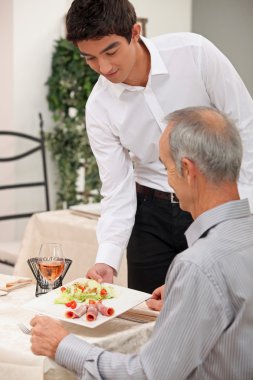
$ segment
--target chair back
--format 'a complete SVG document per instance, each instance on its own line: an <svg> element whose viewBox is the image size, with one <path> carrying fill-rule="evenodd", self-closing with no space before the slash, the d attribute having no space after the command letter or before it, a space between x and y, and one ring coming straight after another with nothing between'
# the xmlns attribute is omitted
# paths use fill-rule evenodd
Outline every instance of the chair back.
<svg viewBox="0 0 253 380"><path fill-rule="evenodd" d="M29 140L34 142L34 147L30 149L26 150L21 153L6 157L2 157L0 153L0 163L4 163L21 160L25 157L32 155L40 150L41 157L43 177L41 181L28 181L16 183L9 184L5 184L0 186L0 191L3 190L23 188L40 187L44 187L45 205L45 210L49 211L50 207L49 202L49 196L47 175L47 171L45 149L44 140L43 121L41 113L39 113L40 137L35 137L24 133L4 130L0 130L0 138L3 136L15 136L21 142L22 139ZM12 219L25 218L29 217L35 213L41 211L31 211L27 210L27 212L17 213L16 214L0 215L0 221Z"/></svg>

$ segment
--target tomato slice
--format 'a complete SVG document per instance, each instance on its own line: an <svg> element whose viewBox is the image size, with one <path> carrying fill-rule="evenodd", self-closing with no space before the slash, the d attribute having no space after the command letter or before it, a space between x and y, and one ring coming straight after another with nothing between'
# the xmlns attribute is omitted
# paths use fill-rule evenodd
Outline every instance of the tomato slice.
<svg viewBox="0 0 253 380"><path fill-rule="evenodd" d="M61 289L61 292L64 292L66 289L66 287L61 287L60 291Z"/></svg>
<svg viewBox="0 0 253 380"><path fill-rule="evenodd" d="M67 307L71 307L71 305L73 301L68 301L70 302L65 303L66 308Z"/></svg>
<svg viewBox="0 0 253 380"><path fill-rule="evenodd" d="M92 299L89 299L89 304L96 304L96 301Z"/></svg>
<svg viewBox="0 0 253 380"><path fill-rule="evenodd" d="M77 303L74 299L72 302L71 300L71 305L69 306L73 309L75 309L77 307Z"/></svg>
<svg viewBox="0 0 253 380"><path fill-rule="evenodd" d="M101 297L102 296L106 296L108 294L106 289L104 288L102 288L100 292Z"/></svg>

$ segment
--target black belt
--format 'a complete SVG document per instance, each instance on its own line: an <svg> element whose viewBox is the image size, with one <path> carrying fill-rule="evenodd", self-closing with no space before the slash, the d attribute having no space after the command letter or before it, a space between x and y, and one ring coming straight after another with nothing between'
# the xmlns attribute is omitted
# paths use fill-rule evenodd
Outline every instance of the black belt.
<svg viewBox="0 0 253 380"><path fill-rule="evenodd" d="M136 189L137 193L144 195L149 196L152 198L154 198L166 200L170 201L172 203L179 203L179 201L175 193L165 192L147 187L136 183Z"/></svg>

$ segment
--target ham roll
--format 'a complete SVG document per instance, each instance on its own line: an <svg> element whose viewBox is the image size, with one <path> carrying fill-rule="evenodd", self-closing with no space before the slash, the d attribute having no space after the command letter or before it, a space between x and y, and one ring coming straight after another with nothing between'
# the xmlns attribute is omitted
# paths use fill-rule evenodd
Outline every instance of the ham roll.
<svg viewBox="0 0 253 380"><path fill-rule="evenodd" d="M88 304L87 314L86 312L86 317L87 321L90 321L91 322L96 320L97 319L98 311L97 305L93 304L89 305Z"/></svg>
<svg viewBox="0 0 253 380"><path fill-rule="evenodd" d="M89 305L83 304L81 305L77 308L74 310L72 310L66 311L65 315L66 317L71 319L83 317L82 316L87 312L88 306Z"/></svg>
<svg viewBox="0 0 253 380"><path fill-rule="evenodd" d="M112 307L108 307L104 305L101 303L97 303L96 305L99 312L103 315L108 316L112 316L114 313L114 309Z"/></svg>

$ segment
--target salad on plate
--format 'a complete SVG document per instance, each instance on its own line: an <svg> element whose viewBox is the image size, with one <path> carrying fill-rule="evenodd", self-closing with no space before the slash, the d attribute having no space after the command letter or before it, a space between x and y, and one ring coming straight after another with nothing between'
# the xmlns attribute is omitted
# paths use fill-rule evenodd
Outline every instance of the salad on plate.
<svg viewBox="0 0 253 380"><path fill-rule="evenodd" d="M112 307L108 307L102 304L103 300L114 298L118 296L117 292L113 286L109 285L101 284L94 280L90 279L85 279L82 281L74 282L68 286L63 286L60 288L58 296L55 298L54 303L57 304L65 304L66 307L72 309L65 312L65 317L70 318L79 318L85 314L86 314L86 321L93 321L97 319L98 312L105 316L111 316L114 314L114 310Z"/></svg>

